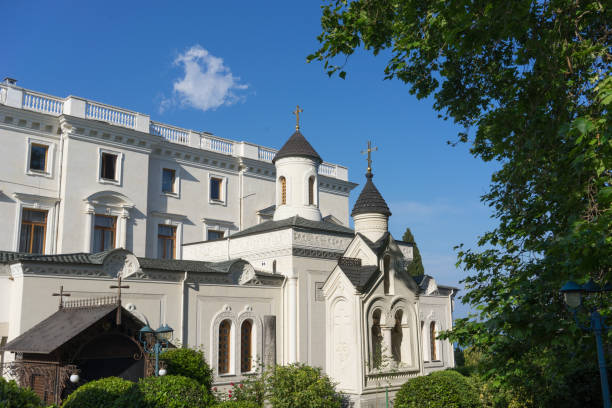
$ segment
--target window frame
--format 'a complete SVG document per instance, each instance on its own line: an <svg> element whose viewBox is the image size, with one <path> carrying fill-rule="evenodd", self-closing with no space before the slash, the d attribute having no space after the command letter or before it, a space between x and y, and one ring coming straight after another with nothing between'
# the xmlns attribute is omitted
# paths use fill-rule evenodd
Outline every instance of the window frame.
<svg viewBox="0 0 612 408"><path fill-rule="evenodd" d="M117 243L118 217L114 215L110 215L104 214L94 213L93 225L92 234L92 252L94 253L106 251L105 249L98 251L95 247L95 238L96 230L100 230L104 231L111 230L113 231L113 238L112 249L117 248L116 243ZM113 219L113 228L105 227L96 225L96 217L100 217L111 218ZM102 247L104 247L104 234L102 234Z"/></svg>
<svg viewBox="0 0 612 408"><path fill-rule="evenodd" d="M21 252L32 254L45 254L46 252L47 231L49 219L49 211L45 209L36 208L32 208L24 206L21 210L21 219L20 221L18 251ZM36 252L37 253L32 252L34 234L33 234L35 226L42 226L43 228L42 250L40 253ZM24 221L24 211L31 211L41 213L45 213L45 219L44 223L29 221ZM30 227L30 238L28 246L28 250L22 251L21 246L21 238L22 230L24 223Z"/></svg>
<svg viewBox="0 0 612 408"><path fill-rule="evenodd" d="M44 247L45 249L45 254L53 254L55 250L55 243L56 227L55 223L56 209L56 205L60 200L54 197L50 197L21 193L13 193L13 196L17 202L15 209L13 241L13 251L18 253L20 242L22 216L24 208L28 209L45 210L48 212L47 219L47 227Z"/></svg>
<svg viewBox="0 0 612 408"><path fill-rule="evenodd" d="M287 203L287 180L285 176L281 176L278 178L280 185L280 196L279 205L286 205Z"/></svg>
<svg viewBox="0 0 612 408"><path fill-rule="evenodd" d="M178 229L176 225L165 224L157 224L158 226L157 239L158 237L157 244L158 251L157 256L160 259L176 259L177 229ZM167 240L172 240L172 255L170 258L164 257L159 253L160 243L160 239ZM159 226L170 227L173 232L172 236L165 235L161 235L159 231ZM165 253L165 244L163 247Z"/></svg>
<svg viewBox="0 0 612 408"><path fill-rule="evenodd" d="M98 182L102 184L111 184L120 186L122 183L123 157L123 153L118 151L111 150L103 148L98 148L98 155L97 178ZM103 165L103 155L112 155L116 156L115 169L115 179L110 179L102 177Z"/></svg>
<svg viewBox="0 0 612 408"><path fill-rule="evenodd" d="M226 318L221 320L217 328L217 332L216 334L218 338L217 349L217 371L219 376L231 375L233 374L232 365L232 334L234 325L232 319ZM224 323L228 323L227 332L226 340L227 338L226 357L226 370L222 372L220 363L221 357L221 330Z"/></svg>
<svg viewBox="0 0 612 408"><path fill-rule="evenodd" d="M160 174L160 192L161 196L180 198L181 188L181 178L180 167L174 163L168 162L164 162L161 165L159 176ZM163 191L164 171L169 170L174 172L174 178L173 191Z"/></svg>
<svg viewBox="0 0 612 408"><path fill-rule="evenodd" d="M207 190L207 196L209 204L220 205L227 206L227 199L228 177L224 176L217 173L208 173L208 180L206 188ZM217 179L221 181L221 184L219 194L219 199L213 199L211 194L212 192L211 185L212 179Z"/></svg>
<svg viewBox="0 0 612 408"><path fill-rule="evenodd" d="M249 318L242 320L240 327L240 373L249 373L253 371L254 364L253 363L254 358L253 351L253 343L254 335L253 337L254 324L253 320ZM250 326L248 332L248 341L245 342L244 335L244 328L247 323ZM248 365L245 370L245 353L249 353L246 357ZM244 345L248 343L248 348Z"/></svg>
<svg viewBox="0 0 612 408"><path fill-rule="evenodd" d="M223 239L227 236L225 236L226 231L221 229L215 228L207 228L206 233L206 241L214 241L218 240ZM210 234L211 232L215 233L219 233L223 235L222 236L214 239L210 239Z"/></svg>
<svg viewBox="0 0 612 408"><path fill-rule="evenodd" d="M55 143L50 142L42 139L34 138L28 138L27 144L25 163L25 174L32 176L40 176L50 178L52 178L53 162L54 157ZM46 148L45 159L45 166L44 170L31 169L32 146L41 146Z"/></svg>

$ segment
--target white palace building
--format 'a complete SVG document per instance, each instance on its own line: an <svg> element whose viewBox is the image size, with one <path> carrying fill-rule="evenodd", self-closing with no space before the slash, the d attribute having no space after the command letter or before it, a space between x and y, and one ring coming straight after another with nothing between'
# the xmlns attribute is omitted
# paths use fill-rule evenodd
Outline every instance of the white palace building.
<svg viewBox="0 0 612 408"><path fill-rule="evenodd" d="M370 166L352 213L354 230L349 225L349 194L357 185L349 180L347 167L325 162L297 128L292 136L279 135L279 150L151 121L147 115L72 96L61 98L24 89L8 78L0 87L0 355L4 366L28 357L78 367L84 381L96 378L95 355L87 344L113 344L114 325L102 324L97 335L82 336L106 312L104 300L94 307L96 300L117 294L110 287L120 275L125 285L118 309L155 328L166 323L174 329L174 343L203 350L214 371L216 385L238 383L261 365L301 363L322 367L357 407L374 407L383 399L385 386L393 393L410 378L454 366L452 344L436 339L437 333L451 328L455 288L437 284L432 276L411 277L405 269L412 260L412 244L396 240L388 233L389 208L375 186ZM61 399L62 390L30 379L29 385L51 402ZM144 375L142 366L128 357L114 375L130 378ZM58 310L58 297L51 296L61 288L72 297ZM124 328L120 338L137 347L133 334Z"/></svg>

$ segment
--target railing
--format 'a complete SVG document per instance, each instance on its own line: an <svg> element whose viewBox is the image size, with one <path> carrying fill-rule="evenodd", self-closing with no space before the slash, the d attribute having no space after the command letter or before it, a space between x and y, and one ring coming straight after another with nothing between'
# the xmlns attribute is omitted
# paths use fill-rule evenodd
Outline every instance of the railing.
<svg viewBox="0 0 612 408"><path fill-rule="evenodd" d="M271 162L277 152L275 149L271 149L259 146L258 147L258 159L264 161Z"/></svg>
<svg viewBox="0 0 612 408"><path fill-rule="evenodd" d="M228 155L245 157L271 163L278 150L249 143L240 143L230 140L216 137L209 133L197 133L186 129L151 121L148 115L139 114L135 112L72 96L67 98L60 98L25 89L9 84L1 83L0 88L0 104L56 116L64 114L107 122L111 124L137 130L159 136L168 142L197 147L203 149ZM328 163L321 163L318 174L343 180L348 180L348 172L345 167Z"/></svg>
<svg viewBox="0 0 612 408"><path fill-rule="evenodd" d="M323 175L334 177L336 176L336 166L334 165L329 164L325 163L322 163L319 167L319 173Z"/></svg>
<svg viewBox="0 0 612 408"><path fill-rule="evenodd" d="M86 108L86 118L104 121L126 127L131 128L135 127L136 114L108 106L105 105L87 101Z"/></svg>
<svg viewBox="0 0 612 408"><path fill-rule="evenodd" d="M232 155L234 150L233 147L233 142L223 139L215 138L208 136L202 138L201 144L201 148L225 154Z"/></svg>
<svg viewBox="0 0 612 408"><path fill-rule="evenodd" d="M92 298L80 299L68 301L63 301L63 308L76 308L93 307L109 305L117 304L117 296L106 296L108 297Z"/></svg>
<svg viewBox="0 0 612 408"><path fill-rule="evenodd" d="M150 132L151 134L163 137L166 141L182 144L189 144L190 140L190 132L187 130L155 122L151 122L150 127Z"/></svg>
<svg viewBox="0 0 612 408"><path fill-rule="evenodd" d="M36 93L29 91L24 91L23 98L23 102L22 107L25 109L54 115L58 115L62 114L64 102L61 99L52 97L42 94Z"/></svg>

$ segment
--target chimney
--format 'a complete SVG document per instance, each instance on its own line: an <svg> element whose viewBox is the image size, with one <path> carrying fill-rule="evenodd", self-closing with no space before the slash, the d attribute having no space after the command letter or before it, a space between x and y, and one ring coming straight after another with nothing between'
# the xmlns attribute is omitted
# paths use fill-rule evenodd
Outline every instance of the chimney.
<svg viewBox="0 0 612 408"><path fill-rule="evenodd" d="M7 77L5 77L3 81L5 84L10 85L16 85L17 81L18 80L13 78Z"/></svg>

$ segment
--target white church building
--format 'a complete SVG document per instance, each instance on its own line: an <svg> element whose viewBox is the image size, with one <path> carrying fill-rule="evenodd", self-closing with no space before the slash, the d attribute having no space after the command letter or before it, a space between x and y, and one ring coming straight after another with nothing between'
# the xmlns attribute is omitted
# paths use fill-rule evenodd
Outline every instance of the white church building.
<svg viewBox="0 0 612 408"><path fill-rule="evenodd" d="M137 318L155 328L166 323L174 329L174 343L203 350L212 367L217 386L238 383L264 365L300 362L322 368L352 400L355 407L375 407L387 387L392 395L407 379L455 366L451 343L436 339L437 333L451 328L455 288L438 284L432 276L411 277L405 269L412 260L412 244L393 239L387 228L391 211L375 186L369 158L365 182L351 213L354 229L349 224L349 193L358 185L349 181L346 167L325 162L297 128L280 150L226 139L151 121L150 116L72 96L60 98L21 88L8 78L0 87L0 356L4 365L36 350L24 346L24 338L57 314L58 297L50 296L62 286L77 309L81 300L114 295L110 287L119 275L129 287L123 290L120 304ZM75 364L82 360L76 355L70 357Z"/></svg>

